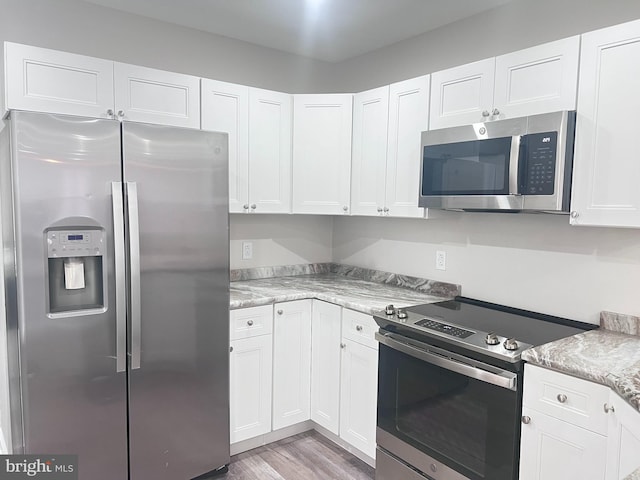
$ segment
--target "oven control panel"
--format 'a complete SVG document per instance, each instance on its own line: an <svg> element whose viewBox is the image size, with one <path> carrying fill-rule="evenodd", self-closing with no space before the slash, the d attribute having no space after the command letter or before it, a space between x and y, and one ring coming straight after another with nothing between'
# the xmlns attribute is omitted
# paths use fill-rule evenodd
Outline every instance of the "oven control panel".
<svg viewBox="0 0 640 480"><path fill-rule="evenodd" d="M474 334L474 331L467 330L442 323L428 318L425 318L421 320L414 323L419 326L420 326L453 336L455 337L464 339Z"/></svg>

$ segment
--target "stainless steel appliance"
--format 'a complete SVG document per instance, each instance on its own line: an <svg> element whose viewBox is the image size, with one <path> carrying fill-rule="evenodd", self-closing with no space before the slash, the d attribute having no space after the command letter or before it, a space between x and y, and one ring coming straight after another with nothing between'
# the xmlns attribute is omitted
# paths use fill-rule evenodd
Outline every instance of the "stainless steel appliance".
<svg viewBox="0 0 640 480"><path fill-rule="evenodd" d="M380 327L376 337L380 343L378 392L376 480L426 480L513 480L518 478L520 426L523 368L521 354L524 349L595 328L596 326L457 296L454 300L396 310L391 306L373 316Z"/></svg>
<svg viewBox="0 0 640 480"><path fill-rule="evenodd" d="M565 213L569 211L576 114L574 110L475 124L467 126L428 131L422 132L422 145L421 178L419 202L420 207L458 210L501 211L527 211Z"/></svg>
<svg viewBox="0 0 640 480"><path fill-rule="evenodd" d="M3 230L7 316L9 340L13 453L78 454L79 477L84 480L181 480L224 471L229 461L228 370L228 278L227 134L106 120L14 111L1 139Z"/></svg>

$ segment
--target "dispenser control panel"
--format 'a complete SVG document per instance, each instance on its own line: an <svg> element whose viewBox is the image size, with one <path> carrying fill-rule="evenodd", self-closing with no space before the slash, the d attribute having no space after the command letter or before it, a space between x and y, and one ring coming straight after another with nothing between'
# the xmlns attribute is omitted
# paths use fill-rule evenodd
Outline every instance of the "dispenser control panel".
<svg viewBox="0 0 640 480"><path fill-rule="evenodd" d="M102 256L105 248L105 234L103 230L99 229L86 229L84 230L51 230L47 232L48 258L72 257L93 256Z"/></svg>

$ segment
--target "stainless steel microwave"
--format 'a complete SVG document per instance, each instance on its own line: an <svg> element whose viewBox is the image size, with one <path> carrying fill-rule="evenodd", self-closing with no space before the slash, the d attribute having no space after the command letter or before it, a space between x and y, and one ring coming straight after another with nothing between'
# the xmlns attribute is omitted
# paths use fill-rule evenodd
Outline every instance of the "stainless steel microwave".
<svg viewBox="0 0 640 480"><path fill-rule="evenodd" d="M575 110L544 114L422 132L422 155L419 206L429 208L477 211L527 211L565 213L569 211L576 114Z"/></svg>

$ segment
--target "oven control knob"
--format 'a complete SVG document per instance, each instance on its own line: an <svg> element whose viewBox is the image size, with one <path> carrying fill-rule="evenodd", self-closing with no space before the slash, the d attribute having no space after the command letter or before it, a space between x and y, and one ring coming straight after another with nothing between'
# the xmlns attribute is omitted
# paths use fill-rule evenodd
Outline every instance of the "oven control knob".
<svg viewBox="0 0 640 480"><path fill-rule="evenodd" d="M509 338L504 341L503 345L505 349L511 351L518 350L519 346L516 340L512 338Z"/></svg>
<svg viewBox="0 0 640 480"><path fill-rule="evenodd" d="M496 345L500 343L500 341L498 337L495 333L488 333L485 338L485 340L486 344L491 345Z"/></svg>
<svg viewBox="0 0 640 480"><path fill-rule="evenodd" d="M394 315L395 313L395 309L394 305L390 304L385 307L385 314L388 315Z"/></svg>
<svg viewBox="0 0 640 480"><path fill-rule="evenodd" d="M406 311L402 309L398 309L397 312L397 318L400 319L405 319L409 316L408 315Z"/></svg>

